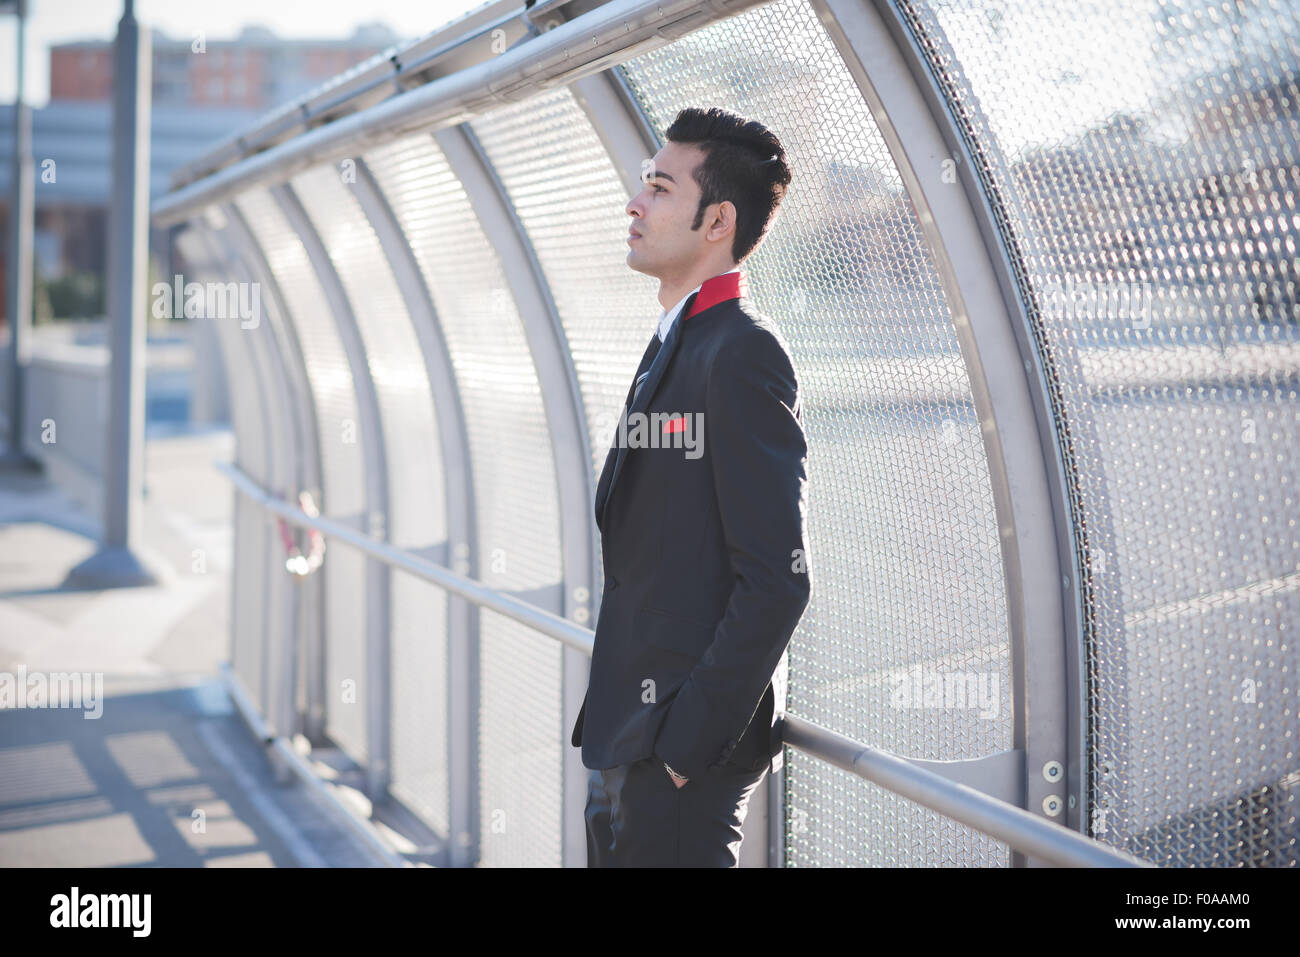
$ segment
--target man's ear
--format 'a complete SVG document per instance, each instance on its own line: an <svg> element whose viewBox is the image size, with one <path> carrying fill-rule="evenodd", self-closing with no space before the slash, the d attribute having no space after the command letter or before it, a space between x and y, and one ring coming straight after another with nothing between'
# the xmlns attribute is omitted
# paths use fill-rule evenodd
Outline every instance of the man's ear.
<svg viewBox="0 0 1300 957"><path fill-rule="evenodd" d="M729 201L721 201L717 206L717 210L709 229L710 233L718 229L726 229L729 224L733 233L736 221L736 207ZM716 238L722 238L721 234Z"/></svg>

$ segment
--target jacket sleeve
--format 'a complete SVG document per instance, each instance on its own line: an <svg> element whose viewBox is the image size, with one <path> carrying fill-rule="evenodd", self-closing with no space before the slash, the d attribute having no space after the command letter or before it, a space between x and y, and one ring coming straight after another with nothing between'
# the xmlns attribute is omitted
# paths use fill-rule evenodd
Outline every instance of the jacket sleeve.
<svg viewBox="0 0 1300 957"><path fill-rule="evenodd" d="M757 325L718 352L711 367L706 389L705 434L709 443L717 507L734 577L733 589L712 643L679 689L655 740L653 753L679 773L693 779L731 753L752 718L811 595L811 585L806 536L806 442L801 422L797 380L787 351L775 333Z"/></svg>

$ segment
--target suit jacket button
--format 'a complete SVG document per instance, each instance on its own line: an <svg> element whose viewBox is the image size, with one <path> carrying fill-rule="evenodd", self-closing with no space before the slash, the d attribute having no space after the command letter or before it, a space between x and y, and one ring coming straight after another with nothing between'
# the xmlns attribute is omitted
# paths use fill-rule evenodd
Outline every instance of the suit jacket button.
<svg viewBox="0 0 1300 957"><path fill-rule="evenodd" d="M619 582L613 575L609 576L608 585L609 590L612 590L618 587Z"/></svg>

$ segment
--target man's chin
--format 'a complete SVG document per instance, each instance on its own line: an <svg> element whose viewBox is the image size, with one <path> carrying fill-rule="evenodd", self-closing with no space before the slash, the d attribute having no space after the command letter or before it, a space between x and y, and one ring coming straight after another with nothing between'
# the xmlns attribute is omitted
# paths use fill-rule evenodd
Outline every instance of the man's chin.
<svg viewBox="0 0 1300 957"><path fill-rule="evenodd" d="M645 274L654 276L654 274L642 261L636 254L636 250L629 250L627 256L626 262L629 267L635 271Z"/></svg>

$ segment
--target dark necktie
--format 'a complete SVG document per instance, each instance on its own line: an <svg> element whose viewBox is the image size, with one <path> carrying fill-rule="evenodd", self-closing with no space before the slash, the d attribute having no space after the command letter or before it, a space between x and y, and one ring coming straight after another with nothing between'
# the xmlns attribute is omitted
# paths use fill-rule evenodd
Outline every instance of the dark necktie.
<svg viewBox="0 0 1300 957"><path fill-rule="evenodd" d="M635 401L662 344L656 331L646 349L638 369L638 373L628 395L626 406L628 410Z"/></svg>

